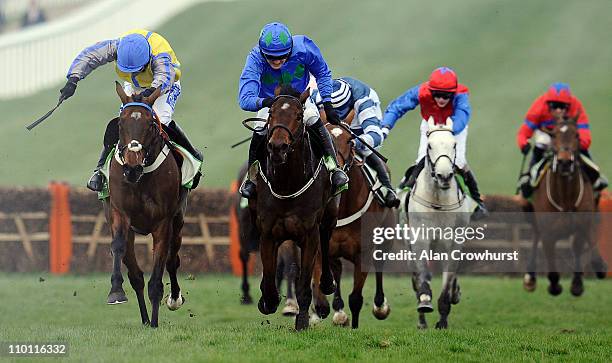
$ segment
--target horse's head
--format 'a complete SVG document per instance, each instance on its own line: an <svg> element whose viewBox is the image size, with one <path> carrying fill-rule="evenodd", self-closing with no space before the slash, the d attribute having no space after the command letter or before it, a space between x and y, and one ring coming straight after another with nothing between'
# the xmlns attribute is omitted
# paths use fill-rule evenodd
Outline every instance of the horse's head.
<svg viewBox="0 0 612 363"><path fill-rule="evenodd" d="M344 130L340 126L336 126L328 123L325 125L328 131L335 141L335 146L338 157L339 166L344 168L348 173L348 169L353 162L354 152L352 139L350 134Z"/></svg>
<svg viewBox="0 0 612 363"><path fill-rule="evenodd" d="M556 119L556 123L551 133L552 139L552 149L554 154L553 163L553 172L560 171L561 175L566 176L572 175L576 169L575 163L579 155L579 137L577 125L578 116L570 118L559 116Z"/></svg>
<svg viewBox="0 0 612 363"><path fill-rule="evenodd" d="M124 174L127 181L131 183L135 183L139 181L143 173L144 167L153 154L151 148L154 141L160 134L161 130L153 111L152 106L161 93L161 89L157 88L149 97L141 97L140 95L128 96L120 84L116 81L116 90L122 103L119 119L119 142L117 146L119 150L119 155L123 162Z"/></svg>
<svg viewBox="0 0 612 363"><path fill-rule="evenodd" d="M267 139L268 139L267 146L268 151L274 164L281 164L286 162L288 154L293 150L293 146L304 137L305 129L305 125L303 121L304 105L310 93L308 89L301 94L293 89L290 85L284 85L275 89L275 99L270 109L268 123L269 125Z"/></svg>
<svg viewBox="0 0 612 363"><path fill-rule="evenodd" d="M428 121L429 129L427 133L428 140L426 157L431 169L431 175L441 189L446 189L450 188L450 183L454 175L456 148L456 141L453 132L452 120L448 118L445 124L435 124L432 116Z"/></svg>

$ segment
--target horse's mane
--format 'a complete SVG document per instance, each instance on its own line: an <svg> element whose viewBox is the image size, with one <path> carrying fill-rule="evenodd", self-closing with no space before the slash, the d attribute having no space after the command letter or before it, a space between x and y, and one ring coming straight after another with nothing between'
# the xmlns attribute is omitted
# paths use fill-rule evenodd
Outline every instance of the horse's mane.
<svg viewBox="0 0 612 363"><path fill-rule="evenodd" d="M290 85L292 84L282 84L278 87L280 87L278 95L289 95L294 97L299 98L301 94Z"/></svg>
<svg viewBox="0 0 612 363"><path fill-rule="evenodd" d="M132 96L133 102L142 102L143 100L143 98L141 94L135 94L133 95Z"/></svg>

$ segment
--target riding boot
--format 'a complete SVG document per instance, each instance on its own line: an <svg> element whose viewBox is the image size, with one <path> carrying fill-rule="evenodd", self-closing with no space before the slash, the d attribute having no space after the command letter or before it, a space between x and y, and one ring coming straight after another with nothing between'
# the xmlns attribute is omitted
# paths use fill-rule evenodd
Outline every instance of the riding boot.
<svg viewBox="0 0 612 363"><path fill-rule="evenodd" d="M385 164L376 154L371 154L364 158L366 163L374 169L377 173L378 177L386 191L385 196L385 206L391 208L396 208L399 206L400 202L391 184L390 177Z"/></svg>
<svg viewBox="0 0 612 363"><path fill-rule="evenodd" d="M105 178L101 171L107 159L109 154L113 148L114 145L108 145L105 143L101 152L99 160L93 174L90 178L87 184L87 188L95 192L99 192L103 190Z"/></svg>
<svg viewBox="0 0 612 363"><path fill-rule="evenodd" d="M587 157L590 163L584 162L582 163L583 169L587 175L592 184L594 192L598 192L608 187L608 181L606 177L602 175L597 167L594 163L589 151L587 150L581 150L580 153Z"/></svg>
<svg viewBox="0 0 612 363"><path fill-rule="evenodd" d="M240 187L239 191L241 195L245 198L250 199L256 197L256 187L255 180L252 179L251 174L251 169L257 160L257 152L262 142L266 140L266 134L260 134L254 131L249 147L247 176L244 181Z"/></svg>
<svg viewBox="0 0 612 363"><path fill-rule="evenodd" d="M536 146L533 149L532 153L532 157L530 161L528 170L522 174L519 180L519 187L524 198L529 198L533 192L533 188L531 184L531 171L532 167L541 161L544 156L545 150Z"/></svg>
<svg viewBox="0 0 612 363"><path fill-rule="evenodd" d="M325 165L328 171L331 172L331 181L333 194L336 195L349 188L348 185L349 179L347 175L342 169L338 168L338 163L336 158L336 154L332 139L329 133L320 119L312 125L308 127L312 130L314 130L323 148Z"/></svg>
<svg viewBox="0 0 612 363"><path fill-rule="evenodd" d="M406 170L405 174L400 183L398 187L400 189L406 189L409 191L414 185L418 176L424 168L425 164L425 158L421 158L418 163L411 166Z"/></svg>
<svg viewBox="0 0 612 363"><path fill-rule="evenodd" d="M460 172L469 191L472 198L478 205L472 216L473 219L476 220L482 219L488 215L488 211L485 206L482 200L474 174L469 169L465 168L466 169L459 169L459 173Z"/></svg>
<svg viewBox="0 0 612 363"><path fill-rule="evenodd" d="M184 148L195 157L198 161L203 161L203 156L201 152L196 148L192 144L178 124L174 121L171 121L168 125L168 127L171 131L171 140L175 142L179 145Z"/></svg>

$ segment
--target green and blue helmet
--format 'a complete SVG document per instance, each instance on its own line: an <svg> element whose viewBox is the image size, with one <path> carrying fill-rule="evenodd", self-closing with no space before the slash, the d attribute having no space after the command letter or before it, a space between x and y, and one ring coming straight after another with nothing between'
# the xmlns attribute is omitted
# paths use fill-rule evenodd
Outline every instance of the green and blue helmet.
<svg viewBox="0 0 612 363"><path fill-rule="evenodd" d="M283 23L274 22L265 25L261 31L259 39L259 47L264 56L267 56L275 58L280 58L290 53L292 49L293 43L292 36L288 28Z"/></svg>

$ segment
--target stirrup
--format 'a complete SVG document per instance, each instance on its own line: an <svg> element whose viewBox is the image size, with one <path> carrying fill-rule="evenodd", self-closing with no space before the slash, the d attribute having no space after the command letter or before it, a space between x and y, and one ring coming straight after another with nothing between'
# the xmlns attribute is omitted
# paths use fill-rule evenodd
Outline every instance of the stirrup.
<svg viewBox="0 0 612 363"><path fill-rule="evenodd" d="M333 190L333 197L348 189L348 185L349 179L345 172L341 169L337 168L332 171L331 178ZM337 175L341 175L338 178Z"/></svg>
<svg viewBox="0 0 612 363"><path fill-rule="evenodd" d="M384 188L387 189L387 193L386 193L384 198L385 202L385 206L389 208L395 208L399 207L400 203L400 201L397 195L393 189L388 187Z"/></svg>
<svg viewBox="0 0 612 363"><path fill-rule="evenodd" d="M256 184L250 180L249 179L245 179L241 185L239 189L239 194L240 192L241 196L247 199L251 199L255 197L256 195Z"/></svg>
<svg viewBox="0 0 612 363"><path fill-rule="evenodd" d="M90 178L87 184L87 188L95 192L100 192L103 190L105 177L104 176L100 170L99 169L94 171L94 173Z"/></svg>

